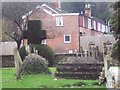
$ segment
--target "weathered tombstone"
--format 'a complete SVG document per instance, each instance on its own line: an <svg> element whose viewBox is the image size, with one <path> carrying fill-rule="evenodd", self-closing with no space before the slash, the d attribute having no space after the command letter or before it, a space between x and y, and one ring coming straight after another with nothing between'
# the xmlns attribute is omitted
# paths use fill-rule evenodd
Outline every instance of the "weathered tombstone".
<svg viewBox="0 0 120 90"><path fill-rule="evenodd" d="M92 57L95 58L95 46L94 48L95 44L92 42L90 43L91 47L92 51L91 49L92 53Z"/></svg>
<svg viewBox="0 0 120 90"><path fill-rule="evenodd" d="M96 45L92 42L91 41L88 45L89 54L90 58L91 56L94 57L94 45Z"/></svg>
<svg viewBox="0 0 120 90"><path fill-rule="evenodd" d="M29 20L28 23L28 30L24 30L23 33L23 37L24 39L28 39L28 44L41 44L41 41L44 39L46 39L46 30L42 30L42 22L39 20Z"/></svg>
<svg viewBox="0 0 120 90"><path fill-rule="evenodd" d="M99 48L100 47L96 46L96 59L99 60Z"/></svg>
<svg viewBox="0 0 120 90"><path fill-rule="evenodd" d="M22 65L22 61L18 51L17 48L14 48L14 58L16 70L16 77L17 79L21 79L20 72L20 66Z"/></svg>
<svg viewBox="0 0 120 90"><path fill-rule="evenodd" d="M75 52L75 53L78 58L78 53L76 49Z"/></svg>
<svg viewBox="0 0 120 90"><path fill-rule="evenodd" d="M26 46L25 47L26 51L28 54L28 56L31 52L30 51L30 46L28 45Z"/></svg>
<svg viewBox="0 0 120 90"><path fill-rule="evenodd" d="M112 43L110 41L107 41L106 43L103 43L104 46L104 52L103 53L104 53L104 68L105 68L105 77L107 77L107 72L108 72L108 70L110 68L110 57L111 57L109 52L110 52L109 50L111 49L109 49ZM107 48L107 49L106 48ZM106 51L107 50L107 51Z"/></svg>
<svg viewBox="0 0 120 90"><path fill-rule="evenodd" d="M108 52L107 48L106 43L103 43L103 48L104 52L103 50L103 56L106 55L107 55L107 50Z"/></svg>
<svg viewBox="0 0 120 90"><path fill-rule="evenodd" d="M117 90L120 89L120 68L118 67L110 67L107 73L107 79L106 88L113 88L117 88ZM116 89L115 89L115 90L116 90Z"/></svg>
<svg viewBox="0 0 120 90"><path fill-rule="evenodd" d="M104 63L105 73L105 77L107 77L107 73L109 68L110 68L109 57L109 55L106 55L104 58Z"/></svg>
<svg viewBox="0 0 120 90"><path fill-rule="evenodd" d="M33 47L33 53L37 52L36 51L35 47Z"/></svg>
<svg viewBox="0 0 120 90"><path fill-rule="evenodd" d="M83 49L81 45L80 49L81 57L83 57Z"/></svg>
<svg viewBox="0 0 120 90"><path fill-rule="evenodd" d="M87 57L87 50L85 50L85 57Z"/></svg>
<svg viewBox="0 0 120 90"><path fill-rule="evenodd" d="M91 57L92 50L91 45L91 41L88 45L88 54L89 52L88 56Z"/></svg>
<svg viewBox="0 0 120 90"><path fill-rule="evenodd" d="M39 55L38 54L38 50L36 50L35 54Z"/></svg>

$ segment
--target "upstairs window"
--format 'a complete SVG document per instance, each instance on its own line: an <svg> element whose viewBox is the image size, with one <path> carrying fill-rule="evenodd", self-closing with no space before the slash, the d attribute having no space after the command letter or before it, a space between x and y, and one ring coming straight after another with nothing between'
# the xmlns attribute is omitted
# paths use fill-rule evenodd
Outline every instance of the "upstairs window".
<svg viewBox="0 0 120 90"><path fill-rule="evenodd" d="M93 21L93 29L96 30L96 21Z"/></svg>
<svg viewBox="0 0 120 90"><path fill-rule="evenodd" d="M106 33L108 33L108 26L106 26Z"/></svg>
<svg viewBox="0 0 120 90"><path fill-rule="evenodd" d="M105 32L105 25L102 25L102 32Z"/></svg>
<svg viewBox="0 0 120 90"><path fill-rule="evenodd" d="M63 17L56 17L56 26L63 26Z"/></svg>
<svg viewBox="0 0 120 90"><path fill-rule="evenodd" d="M97 24L98 28L98 31L102 31L99 29L101 29L100 27L100 23Z"/></svg>
<svg viewBox="0 0 120 90"><path fill-rule="evenodd" d="M41 41L41 45L42 44L46 45L46 39L45 39Z"/></svg>
<svg viewBox="0 0 120 90"><path fill-rule="evenodd" d="M69 34L65 34L64 37L64 43L71 43L71 35Z"/></svg>
<svg viewBox="0 0 120 90"><path fill-rule="evenodd" d="M88 18L88 28L91 29L91 19Z"/></svg>

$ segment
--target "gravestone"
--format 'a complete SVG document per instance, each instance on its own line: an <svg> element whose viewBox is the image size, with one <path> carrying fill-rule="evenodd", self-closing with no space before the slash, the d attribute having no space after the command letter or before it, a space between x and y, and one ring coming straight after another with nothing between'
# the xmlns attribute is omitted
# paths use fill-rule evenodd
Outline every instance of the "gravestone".
<svg viewBox="0 0 120 90"><path fill-rule="evenodd" d="M93 53L94 53L93 49L95 44L92 42L91 41L88 45L89 56L91 57L92 56L93 58Z"/></svg>
<svg viewBox="0 0 120 90"><path fill-rule="evenodd" d="M46 39L46 30L42 30L42 22L39 20L29 20L28 23L28 30L24 30L23 33L23 37L24 39L28 39L28 44L41 44L41 41L44 39Z"/></svg>
<svg viewBox="0 0 120 90"><path fill-rule="evenodd" d="M20 67L22 64L22 60L16 47L14 49L14 58L16 70L16 79L21 79L20 72Z"/></svg>
<svg viewBox="0 0 120 90"><path fill-rule="evenodd" d="M107 43L103 43L104 50L103 55L104 53L104 61L105 73L105 77L107 77L107 73L110 66L110 59L111 55L110 57L110 53L109 49L110 51L109 47L110 47L112 43L109 41L105 42Z"/></svg>

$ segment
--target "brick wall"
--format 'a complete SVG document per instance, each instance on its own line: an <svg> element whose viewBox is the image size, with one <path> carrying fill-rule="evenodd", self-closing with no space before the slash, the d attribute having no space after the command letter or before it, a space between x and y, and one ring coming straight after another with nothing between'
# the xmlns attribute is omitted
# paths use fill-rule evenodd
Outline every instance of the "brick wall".
<svg viewBox="0 0 120 90"><path fill-rule="evenodd" d="M29 18L31 19L29 20L38 19L42 21L42 28L43 30L47 30L47 35L56 35L51 39L47 39L47 45L49 45L53 49L55 53L62 53L60 52L68 53L70 49L71 50L74 50L72 51L78 50L78 46L79 34L78 19L78 16L76 15L71 15L67 16L69 15L57 16L52 16L39 9L38 11L34 12L34 14L32 14ZM64 43L64 34L71 34L71 43L68 44ZM63 26L56 26L56 17L63 17Z"/></svg>
<svg viewBox="0 0 120 90"><path fill-rule="evenodd" d="M42 29L47 31L47 36L49 37L50 35L50 38L46 40L47 45L48 45L52 48L55 53L67 53L70 51L68 50L73 50L74 53L75 50L79 50L79 31L83 33L83 36L90 36L103 35L103 33L97 31L97 23L96 21L96 31L94 30L89 29L87 28L88 26L88 18L86 17L84 17L86 24L85 22L85 27L83 27L83 17L81 14L80 19L80 26L81 26L79 29L79 16L77 15L63 15L53 16L45 12L40 9L36 10L35 9L34 13L29 16L29 19L32 20L41 20L42 22ZM63 26L56 26L56 17L63 17ZM71 34L71 43L64 43L64 34ZM25 42L26 45L27 41L27 39Z"/></svg>

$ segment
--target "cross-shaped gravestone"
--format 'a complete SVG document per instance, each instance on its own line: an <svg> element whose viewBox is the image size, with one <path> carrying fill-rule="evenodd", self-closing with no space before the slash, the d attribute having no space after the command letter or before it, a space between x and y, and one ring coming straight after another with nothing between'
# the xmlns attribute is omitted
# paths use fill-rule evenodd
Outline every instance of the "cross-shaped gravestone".
<svg viewBox="0 0 120 90"><path fill-rule="evenodd" d="M39 20L29 20L28 23L28 30L24 30L23 33L23 37L24 39L28 39L28 44L41 44L41 41L44 39L46 39L46 30L42 30L42 22Z"/></svg>

